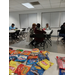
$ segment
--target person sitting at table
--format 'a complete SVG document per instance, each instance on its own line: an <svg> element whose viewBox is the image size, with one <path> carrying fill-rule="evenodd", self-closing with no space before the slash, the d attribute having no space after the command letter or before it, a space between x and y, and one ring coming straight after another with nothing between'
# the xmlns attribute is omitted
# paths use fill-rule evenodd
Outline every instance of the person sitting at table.
<svg viewBox="0 0 75 75"><path fill-rule="evenodd" d="M13 24L9 27L9 30L14 30L15 28L15 24L11 23Z"/></svg>
<svg viewBox="0 0 75 75"><path fill-rule="evenodd" d="M64 43L65 41L65 21L62 26L61 24L61 30L60 28L59 36L64 37L61 39Z"/></svg>
<svg viewBox="0 0 75 75"><path fill-rule="evenodd" d="M40 24L38 23L37 22L37 27L35 29L35 35L38 35L36 34L40 35L46 33L43 29L40 28ZM41 42L46 38L40 38L40 39L36 37L34 39L35 41L39 41ZM37 45L37 44L38 43L34 44Z"/></svg>
<svg viewBox="0 0 75 75"><path fill-rule="evenodd" d="M45 29L47 30L51 30L51 29L48 23L47 22Z"/></svg>
<svg viewBox="0 0 75 75"><path fill-rule="evenodd" d="M34 24L33 22L32 27L30 30L30 37L29 37L31 42L30 42L29 46L31 43L33 45L34 40L33 39L35 32L34 33L36 26L35 22Z"/></svg>

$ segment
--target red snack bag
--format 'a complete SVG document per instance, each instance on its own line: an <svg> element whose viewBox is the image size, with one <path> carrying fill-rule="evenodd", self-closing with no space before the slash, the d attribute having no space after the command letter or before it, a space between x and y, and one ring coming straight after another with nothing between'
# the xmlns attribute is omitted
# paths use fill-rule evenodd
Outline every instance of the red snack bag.
<svg viewBox="0 0 75 75"><path fill-rule="evenodd" d="M38 57L39 56L32 55L28 56L27 60L28 59L37 59Z"/></svg>
<svg viewBox="0 0 75 75"><path fill-rule="evenodd" d="M60 57L56 56L58 65L60 69L65 69L65 57Z"/></svg>
<svg viewBox="0 0 75 75"><path fill-rule="evenodd" d="M20 54L25 55L30 55L31 51L24 51Z"/></svg>
<svg viewBox="0 0 75 75"><path fill-rule="evenodd" d="M23 64L20 64L17 68L15 72L13 73L18 73L16 74L21 75L21 72L24 66Z"/></svg>

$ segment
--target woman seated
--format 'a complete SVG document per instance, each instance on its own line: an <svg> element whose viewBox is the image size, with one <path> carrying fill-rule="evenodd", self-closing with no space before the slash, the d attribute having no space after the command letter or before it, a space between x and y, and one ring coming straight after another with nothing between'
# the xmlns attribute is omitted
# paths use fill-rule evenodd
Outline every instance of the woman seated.
<svg viewBox="0 0 75 75"><path fill-rule="evenodd" d="M47 22L45 29L47 30L51 30L51 29L48 23Z"/></svg>

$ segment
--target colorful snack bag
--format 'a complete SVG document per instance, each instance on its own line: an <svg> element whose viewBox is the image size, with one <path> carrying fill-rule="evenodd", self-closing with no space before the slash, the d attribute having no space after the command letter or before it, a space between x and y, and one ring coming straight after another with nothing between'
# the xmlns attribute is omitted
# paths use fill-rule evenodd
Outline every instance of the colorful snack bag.
<svg viewBox="0 0 75 75"><path fill-rule="evenodd" d="M17 49L17 51L22 51L20 52L24 51L21 49Z"/></svg>
<svg viewBox="0 0 75 75"><path fill-rule="evenodd" d="M38 57L39 56L33 55L29 55L27 59L37 59Z"/></svg>
<svg viewBox="0 0 75 75"><path fill-rule="evenodd" d="M21 51L15 50L16 51L12 53L14 54L21 54Z"/></svg>
<svg viewBox="0 0 75 75"><path fill-rule="evenodd" d="M17 68L14 73L15 73L19 75L21 75L21 72L24 66L23 64L20 64Z"/></svg>
<svg viewBox="0 0 75 75"><path fill-rule="evenodd" d="M16 55L9 55L9 61L13 60L13 61L17 59L18 56Z"/></svg>
<svg viewBox="0 0 75 75"><path fill-rule="evenodd" d="M42 68L46 70L54 64L55 63L53 63L46 59L43 60L37 63L38 65L42 67Z"/></svg>
<svg viewBox="0 0 75 75"><path fill-rule="evenodd" d="M15 51L16 50L9 50L9 54L13 54Z"/></svg>
<svg viewBox="0 0 75 75"><path fill-rule="evenodd" d="M27 61L27 65L31 65L38 62L38 59L28 59Z"/></svg>
<svg viewBox="0 0 75 75"><path fill-rule="evenodd" d="M58 65L60 69L65 69L65 57L60 57L56 56Z"/></svg>
<svg viewBox="0 0 75 75"><path fill-rule="evenodd" d="M24 66L21 72L21 75L26 75L28 71L29 71L31 67L24 65Z"/></svg>
<svg viewBox="0 0 75 75"><path fill-rule="evenodd" d="M46 51L41 51L39 52L45 55L46 54L50 54L50 52Z"/></svg>
<svg viewBox="0 0 75 75"><path fill-rule="evenodd" d="M59 75L65 75L65 70L63 69L59 69Z"/></svg>
<svg viewBox="0 0 75 75"><path fill-rule="evenodd" d="M47 54L43 55L44 54L38 54L39 60L41 61L45 59L50 60Z"/></svg>
<svg viewBox="0 0 75 75"><path fill-rule="evenodd" d="M14 73L17 68L18 65L21 64L20 62L10 61L9 66L9 74Z"/></svg>
<svg viewBox="0 0 75 75"><path fill-rule="evenodd" d="M34 48L33 50L32 48L32 53L39 53L39 49L38 48Z"/></svg>
<svg viewBox="0 0 75 75"><path fill-rule="evenodd" d="M36 64L33 64L30 70L26 75L43 75L43 74L45 70Z"/></svg>
<svg viewBox="0 0 75 75"><path fill-rule="evenodd" d="M19 55L17 59L15 61L21 62L25 62L27 60L27 56L23 55Z"/></svg>
<svg viewBox="0 0 75 75"><path fill-rule="evenodd" d="M28 55L26 56L30 55L31 51L24 51L20 54L24 55Z"/></svg>

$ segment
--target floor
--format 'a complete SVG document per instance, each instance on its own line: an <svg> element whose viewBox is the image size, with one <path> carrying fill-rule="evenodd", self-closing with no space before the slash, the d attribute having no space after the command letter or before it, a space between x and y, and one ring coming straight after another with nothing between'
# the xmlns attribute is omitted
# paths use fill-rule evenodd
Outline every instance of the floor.
<svg viewBox="0 0 75 75"><path fill-rule="evenodd" d="M44 49L51 52L61 53L65 54L65 43L64 45L61 41L57 42L57 37L53 37L51 38L52 40L52 45L51 47L49 43L48 46L49 47ZM30 46L28 41L27 43L26 40L24 40L19 42L18 42L14 44L9 45L9 46L21 48L33 49L34 48L31 44ZM39 49L42 50L44 48ZM59 38L59 40L60 40L60 39Z"/></svg>

